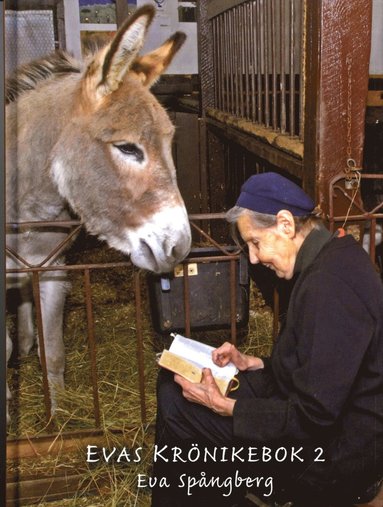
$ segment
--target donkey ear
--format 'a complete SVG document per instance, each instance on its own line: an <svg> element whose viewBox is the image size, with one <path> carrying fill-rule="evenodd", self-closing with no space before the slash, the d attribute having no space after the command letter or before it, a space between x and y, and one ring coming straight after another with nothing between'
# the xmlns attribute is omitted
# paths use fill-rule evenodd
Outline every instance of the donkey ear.
<svg viewBox="0 0 383 507"><path fill-rule="evenodd" d="M136 73L144 85L149 87L156 81L169 65L178 51L181 47L186 39L186 35L182 32L176 32L161 46L155 50L141 57L137 57L132 65L131 70Z"/></svg>
<svg viewBox="0 0 383 507"><path fill-rule="evenodd" d="M139 51L143 46L147 30L155 14L155 10L153 6L149 5L145 5L134 13L121 27L110 44L98 53L88 67L86 79L92 81L97 91L98 96L105 96L117 89L133 62Z"/></svg>

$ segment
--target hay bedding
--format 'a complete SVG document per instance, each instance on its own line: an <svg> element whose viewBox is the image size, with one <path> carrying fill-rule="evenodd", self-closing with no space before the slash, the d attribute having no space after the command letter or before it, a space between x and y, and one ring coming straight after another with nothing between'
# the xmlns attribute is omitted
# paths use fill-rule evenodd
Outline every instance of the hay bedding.
<svg viewBox="0 0 383 507"><path fill-rule="evenodd" d="M149 473L151 464L152 433L148 428L154 424L156 407L155 390L157 371L155 352L164 345L154 333L151 326L146 291L145 277L141 276L143 300L142 314L143 322L147 427L142 427L136 353L135 306L132 269L127 267L91 271L92 295L97 353L97 362L101 416L101 426L111 447L122 447L127 440L145 448L144 457L140 463L107 464L87 467L84 448L70 455L21 460L8 463L8 472L22 474L26 472L50 476L61 470L82 470L84 475L84 485L88 478L97 485L99 477L106 475L108 487L100 486L98 496L87 498L88 486L80 489L76 498L47 503L46 505L102 507L149 505L150 497L148 489L136 490L137 473ZM58 432L72 431L94 428L92 388L90 380L90 366L87 342L87 326L82 275L81 271L72 271L69 275L72 285L66 304L64 331L66 354L65 391L59 393L59 406L54 424ZM32 437L46 432L42 387L42 377L35 348L28 357L16 361L9 370L8 377L13 396L10 409L12 420L8 434L9 438ZM240 347L247 353L258 355L268 355L272 341L272 315L253 285L250 307L249 334ZM72 249L68 258L70 264L114 262L126 260L118 253L91 239L87 239L87 248ZM222 339L222 333L217 332L205 334L211 343L216 343L217 339ZM111 431L113 427L123 431L119 442ZM199 332L194 338L202 339Z"/></svg>

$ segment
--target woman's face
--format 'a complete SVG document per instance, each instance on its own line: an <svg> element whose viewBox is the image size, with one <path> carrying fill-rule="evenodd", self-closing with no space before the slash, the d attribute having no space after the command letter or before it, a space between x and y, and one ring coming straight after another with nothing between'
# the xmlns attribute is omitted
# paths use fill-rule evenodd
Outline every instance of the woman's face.
<svg viewBox="0 0 383 507"><path fill-rule="evenodd" d="M280 212L277 216L277 223L275 226L266 228L256 228L251 217L245 214L240 216L237 222L238 229L242 238L248 246L250 263L255 264L260 263L273 270L279 278L291 279L293 275L296 258L299 249L304 239L295 233L295 225L291 213L287 212L290 216L282 216Z"/></svg>

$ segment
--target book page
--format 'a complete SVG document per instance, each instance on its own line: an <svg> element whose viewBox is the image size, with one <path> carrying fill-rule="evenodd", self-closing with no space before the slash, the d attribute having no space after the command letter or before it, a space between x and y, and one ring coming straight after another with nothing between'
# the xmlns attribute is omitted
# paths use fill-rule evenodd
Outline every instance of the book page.
<svg viewBox="0 0 383 507"><path fill-rule="evenodd" d="M179 356L183 357L197 366L201 368L210 368L214 377L226 379L232 379L238 371L234 364L230 363L224 367L222 367L215 365L212 359L212 352L215 348L206 344L181 336L183 335L176 334L172 343L169 349L169 351Z"/></svg>

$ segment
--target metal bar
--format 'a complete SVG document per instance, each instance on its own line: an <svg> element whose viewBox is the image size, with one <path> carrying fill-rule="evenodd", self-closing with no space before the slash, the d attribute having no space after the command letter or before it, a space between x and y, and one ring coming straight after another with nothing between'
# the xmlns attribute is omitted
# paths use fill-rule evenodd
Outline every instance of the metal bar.
<svg viewBox="0 0 383 507"><path fill-rule="evenodd" d="M205 220L218 219L222 219L226 216L224 212L219 212L221 213L209 213L189 214L188 216L189 220L202 220L207 219Z"/></svg>
<svg viewBox="0 0 383 507"><path fill-rule="evenodd" d="M204 231L195 224L193 223L191 223L192 227L197 230L200 234L211 242L211 243L222 251L223 251L223 249L221 245L220 245Z"/></svg>
<svg viewBox="0 0 383 507"><path fill-rule="evenodd" d="M232 254L228 253L224 255L205 256L201 256L201 257L196 256L190 259L185 259L182 264L188 264L208 262L216 262L236 260L242 252L243 251L239 250Z"/></svg>
<svg viewBox="0 0 383 507"><path fill-rule="evenodd" d="M231 23L231 17L229 13L225 13L225 21L226 25L225 30L227 38L225 46L225 49L227 57L227 61L228 67L227 65L228 74L227 78L228 82L228 112L232 113L232 106L233 102L232 97L233 82L232 73L232 46Z"/></svg>
<svg viewBox="0 0 383 507"><path fill-rule="evenodd" d="M265 126L268 127L270 126L270 108L269 85L269 17L268 8L269 2L265 0L265 2L263 5L263 16L262 20L264 29L264 65L265 87Z"/></svg>
<svg viewBox="0 0 383 507"><path fill-rule="evenodd" d="M294 25L295 12L294 5L294 0L290 0L290 114L289 118L290 122L289 129L291 137L295 135L295 80L294 57L295 36Z"/></svg>
<svg viewBox="0 0 383 507"><path fill-rule="evenodd" d="M92 292L90 278L90 269L84 269L84 283L85 297L87 320L87 327L88 347L90 359L92 388L93 398L93 403L95 422L97 428L100 428L101 423L100 412L100 407L98 389L97 357L94 330L94 324L92 300L91 294Z"/></svg>
<svg viewBox="0 0 383 507"><path fill-rule="evenodd" d="M244 70L245 66L244 61L245 48L244 39L244 32L245 28L244 19L244 12L243 5L238 6L238 43L239 53L238 57L239 73L239 109L240 115L242 119L244 116L244 88L243 84L244 74Z"/></svg>
<svg viewBox="0 0 383 507"><path fill-rule="evenodd" d="M185 332L186 336L191 336L191 329L190 306L190 291L189 286L188 263L183 263L183 284L184 294L183 292L184 299L184 303L185 325ZM199 259L193 259L192 263L193 262L199 262Z"/></svg>
<svg viewBox="0 0 383 507"><path fill-rule="evenodd" d="M376 234L376 219L372 219L370 223L370 237L369 254L372 262L375 264L375 256L376 240L375 242Z"/></svg>
<svg viewBox="0 0 383 507"><path fill-rule="evenodd" d="M229 31L228 29L229 39L229 47L228 49L230 57L230 113L235 114L234 86L234 47L233 24L233 18L232 13L228 13L228 23Z"/></svg>
<svg viewBox="0 0 383 507"><path fill-rule="evenodd" d="M225 111L230 112L230 54L229 47L230 49L229 40L228 32L229 34L228 17L228 13L225 12L223 22L223 34L224 40L223 45L225 68L225 78L226 88L225 86L226 94L226 106Z"/></svg>
<svg viewBox="0 0 383 507"><path fill-rule="evenodd" d="M245 98L246 100L245 105L246 117L248 120L251 116L250 110L251 98L251 88L249 83L250 75L250 68L251 64L250 53L251 48L250 41L250 28L249 24L250 16L250 3L244 5L243 9L244 13L244 44L245 78Z"/></svg>
<svg viewBox="0 0 383 507"><path fill-rule="evenodd" d="M51 252L40 264L42 266L47 262L54 259L58 255L63 252L64 247L66 247L68 243L70 243L73 237L77 235L81 228L81 226L77 226L74 230L70 232L66 238L54 248Z"/></svg>
<svg viewBox="0 0 383 507"><path fill-rule="evenodd" d="M214 101L215 107L220 108L218 96L219 96L219 85L217 77L217 73L219 68L218 57L217 36L217 32L216 34L217 29L216 25L217 21L214 17L212 21L213 53L213 63L214 85Z"/></svg>
<svg viewBox="0 0 383 507"><path fill-rule="evenodd" d="M5 249L6 253L8 254L16 260L18 261L28 268L33 267L33 265L29 263L21 256L14 250L11 248L6 246Z"/></svg>
<svg viewBox="0 0 383 507"><path fill-rule="evenodd" d="M224 89L223 100L223 111L229 111L228 106L228 62L227 39L226 16L225 12L221 17L222 25L221 33L222 41L221 39L222 47L223 71L223 85Z"/></svg>
<svg viewBox="0 0 383 507"><path fill-rule="evenodd" d="M217 79L217 89L218 95L219 109L222 109L223 105L223 71L222 50L222 46L220 38L221 32L221 22L220 18L216 18L216 42L217 62L217 67L216 71Z"/></svg>
<svg viewBox="0 0 383 507"><path fill-rule="evenodd" d="M280 121L281 127L281 132L284 133L286 132L286 80L285 57L285 40L286 36L285 29L285 0L280 0L280 65L280 75L281 113L281 117Z"/></svg>
<svg viewBox="0 0 383 507"><path fill-rule="evenodd" d="M256 120L256 84L255 80L257 61L256 57L255 34L255 30L257 29L255 21L255 12L256 4L253 0L250 5L250 14L249 16L250 24L249 28L250 38L249 42L250 46L251 77L251 119L254 123Z"/></svg>
<svg viewBox="0 0 383 507"><path fill-rule="evenodd" d="M238 117L240 113L239 102L240 104L240 99L239 95L240 91L239 86L240 62L239 39L239 14L238 9L233 9L233 19L234 33L233 31L234 39L234 49L233 54L234 52L235 72L235 113Z"/></svg>
<svg viewBox="0 0 383 507"><path fill-rule="evenodd" d="M306 0L301 0L301 39L299 60L300 66L299 93L300 102L299 119L299 130L298 134L300 139L303 140L304 134L304 119L305 97L305 90L306 56L305 50L306 44L306 39L307 35L306 28L306 19L307 9Z"/></svg>
<svg viewBox="0 0 383 507"><path fill-rule="evenodd" d="M44 336L42 313L40 294L39 273L33 273L32 278L32 286L36 315L36 322L38 334L39 351L39 355L42 371L43 389L45 410L47 427L48 429L52 428L51 399L49 387L47 367Z"/></svg>
<svg viewBox="0 0 383 507"><path fill-rule="evenodd" d="M348 220L357 221L362 221L369 220L372 218L379 219L383 219L383 213L382 213L371 215L371 213L362 213L364 214L352 215L340 215L336 216L329 214L329 221L330 219L334 222L342 222L347 218Z"/></svg>
<svg viewBox="0 0 383 507"><path fill-rule="evenodd" d="M362 179L383 179L383 174L378 174L366 173L362 173L361 176Z"/></svg>
<svg viewBox="0 0 383 507"><path fill-rule="evenodd" d="M358 203L354 202L354 206L361 211L360 215L354 215L334 216L334 208L335 190L342 192L343 196L351 202L352 198L345 192L343 188L337 185L338 182L345 179L345 174L340 174L333 177L329 182L328 196L329 208L329 214L328 219L331 231L333 231L335 222L338 221L343 221L347 218L351 220L366 220L374 218L377 219L383 218L383 213L376 213L377 210L383 206L383 202L379 204L374 209L367 213ZM383 175L378 175L369 173L361 174L361 179L383 179Z"/></svg>
<svg viewBox="0 0 383 507"><path fill-rule="evenodd" d="M277 85L276 78L277 80L276 57L276 13L275 0L270 0L271 20L271 38L272 70L272 125L274 130L277 130L278 127L277 122Z"/></svg>
<svg viewBox="0 0 383 507"><path fill-rule="evenodd" d="M26 266L31 267L35 266L38 267L42 266L51 260L62 252L64 248L72 239L79 231L81 229L81 225L76 227L73 231L50 252L48 256L43 259L39 264L34 265L29 263L21 256L15 251L9 247L6 247L6 251L7 251L15 258L21 262Z"/></svg>
<svg viewBox="0 0 383 507"><path fill-rule="evenodd" d="M214 42L215 47L213 53L215 56L214 68L215 78L216 97L215 99L219 109L223 108L222 107L222 91L221 76L222 70L221 51L221 47L219 39L219 19L214 19L214 26L215 28L213 32Z"/></svg>
<svg viewBox="0 0 383 507"><path fill-rule="evenodd" d="M28 228L39 227L37 228L46 227L69 228L83 224L79 221L62 221L58 220L56 221L30 221L14 222L10 222L6 223L6 232L16 232L13 230L25 227Z"/></svg>
<svg viewBox="0 0 383 507"><path fill-rule="evenodd" d="M258 91L257 112L257 119L258 123L263 123L263 100L262 71L262 57L263 53L262 48L262 33L261 10L261 4L262 0L258 0L256 4L256 36L257 58L257 78L258 86L257 93Z"/></svg>
<svg viewBox="0 0 383 507"><path fill-rule="evenodd" d="M214 20L215 24L215 29L216 33L215 38L215 45L214 50L217 54L218 67L215 69L217 78L216 86L217 90L217 108L222 110L222 97L223 91L222 84L223 66L222 57L221 34L221 18L219 17Z"/></svg>
<svg viewBox="0 0 383 507"><path fill-rule="evenodd" d="M235 346L237 343L236 315L237 313L236 306L236 299L237 301L236 292L236 265L235 260L232 259L230 262L230 310L231 320L230 318L231 324L231 341Z"/></svg>
<svg viewBox="0 0 383 507"><path fill-rule="evenodd" d="M5 273L26 273L30 272L32 273L36 272L53 271L69 271L73 270L75 271L87 269L103 269L115 267L123 267L132 266L132 262L129 261L125 262L120 262L105 264L96 264L62 265L58 265L42 267L15 268L7 269Z"/></svg>
<svg viewBox="0 0 383 507"><path fill-rule="evenodd" d="M223 110L225 109L224 101L225 95L225 58L223 40L224 42L223 31L223 19L221 15L217 20L218 26L218 43L219 47L218 49L220 56L220 78L219 82L220 96L219 100L220 100L219 108Z"/></svg>
<svg viewBox="0 0 383 507"><path fill-rule="evenodd" d="M145 424L147 419L146 410L145 378L144 352L143 347L142 313L142 305L140 281L140 274L138 270L134 270L135 308L136 327L137 345L137 349L136 353L137 357L137 363L139 378L140 406L141 404L141 421Z"/></svg>
<svg viewBox="0 0 383 507"><path fill-rule="evenodd" d="M363 213L364 211L363 207L362 206L358 201L357 203L355 199L346 192L345 191L342 187L334 185L334 190L336 190L340 191L343 195L352 205ZM349 216L351 216L350 213Z"/></svg>
<svg viewBox="0 0 383 507"><path fill-rule="evenodd" d="M368 212L371 214L375 214L377 213L379 209L383 208L383 202L382 202L379 204L371 210Z"/></svg>

